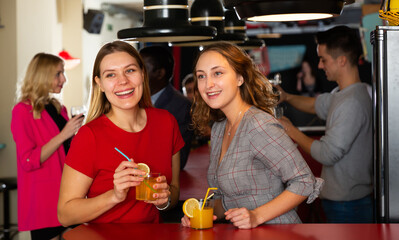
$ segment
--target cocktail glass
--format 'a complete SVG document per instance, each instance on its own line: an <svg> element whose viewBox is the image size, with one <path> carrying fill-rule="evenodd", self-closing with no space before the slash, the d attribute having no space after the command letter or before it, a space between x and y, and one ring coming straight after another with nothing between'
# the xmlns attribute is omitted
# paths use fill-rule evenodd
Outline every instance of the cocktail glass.
<svg viewBox="0 0 399 240"><path fill-rule="evenodd" d="M204 199L200 199L199 201L200 205L200 209L194 209L193 212L193 216L190 220L191 227L195 229L205 229L212 228L213 226L213 217L214 201L213 199L209 199L205 201L205 204L202 208L203 202L204 204Z"/></svg>
<svg viewBox="0 0 399 240"><path fill-rule="evenodd" d="M136 186L136 200L147 200L152 201L156 200L153 196L154 193L157 193L157 189L156 191L153 187L153 185L157 183L156 179L160 176L160 173L149 173L148 175L144 177L144 180L139 184L141 185Z"/></svg>

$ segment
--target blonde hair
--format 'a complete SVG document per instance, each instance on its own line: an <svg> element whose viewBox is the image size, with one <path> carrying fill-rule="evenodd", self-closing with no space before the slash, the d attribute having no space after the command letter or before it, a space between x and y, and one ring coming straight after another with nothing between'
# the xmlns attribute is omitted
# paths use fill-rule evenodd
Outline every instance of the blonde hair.
<svg viewBox="0 0 399 240"><path fill-rule="evenodd" d="M41 112L45 109L45 105L51 103L56 107L59 114L62 106L60 102L55 98L50 96L51 91L54 78L57 72L57 68L60 63L64 64L63 60L57 56L51 54L43 53L37 53L33 58L29 64L27 69L26 74L20 87L17 91L17 102L28 102L32 105L33 111L33 115L35 119L39 119L41 116Z"/></svg>
<svg viewBox="0 0 399 240"><path fill-rule="evenodd" d="M208 106L202 98L198 90L196 71L196 65L200 57L206 52L213 51L222 55L228 62L235 72L243 77L244 82L240 87L240 95L243 100L250 105L253 105L266 112L273 115L278 99L278 95L274 93L271 83L268 80L259 70L247 53L240 48L230 43L222 41L217 43L209 45L198 55L195 63L194 74L195 85L194 92L194 102L191 109L193 124L196 129L204 134L210 121L223 121L226 117L220 109L213 109Z"/></svg>
<svg viewBox="0 0 399 240"><path fill-rule="evenodd" d="M93 69L92 79L91 86L91 90L90 103L87 117L85 122L87 123L99 117L103 114L108 113L111 109L111 105L105 95L101 90L99 85L96 83L95 79L96 77L101 78L100 67L101 63L105 56L117 52L125 52L135 58L140 68L143 72L144 77L143 88L143 93L142 97L139 102L139 107L141 108L152 107L151 97L150 93L148 77L146 68L143 61L141 57L135 48L129 44L125 42L121 41L114 41L104 45L99 51L96 57Z"/></svg>

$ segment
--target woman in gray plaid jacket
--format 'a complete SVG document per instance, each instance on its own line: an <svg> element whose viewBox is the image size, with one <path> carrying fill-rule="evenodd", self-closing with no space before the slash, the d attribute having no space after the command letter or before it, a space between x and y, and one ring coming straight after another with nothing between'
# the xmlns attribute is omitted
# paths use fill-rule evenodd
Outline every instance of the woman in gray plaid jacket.
<svg viewBox="0 0 399 240"><path fill-rule="evenodd" d="M205 130L209 121L214 121L211 134L211 144L210 163L207 175L209 186L218 188L216 195L215 214L218 219L224 218L233 223L235 227L246 229L255 227L261 224L277 224L302 223L294 209L308 197L307 203L312 202L319 193L324 180L314 177L310 169L295 145L285 132L281 125L273 116L278 97L273 91L271 85L263 74L257 68L250 57L238 47L226 42L219 42L205 48L198 56L194 70L195 84L195 98L192 110L193 125L199 130ZM189 218L182 217L182 226L190 226Z"/></svg>

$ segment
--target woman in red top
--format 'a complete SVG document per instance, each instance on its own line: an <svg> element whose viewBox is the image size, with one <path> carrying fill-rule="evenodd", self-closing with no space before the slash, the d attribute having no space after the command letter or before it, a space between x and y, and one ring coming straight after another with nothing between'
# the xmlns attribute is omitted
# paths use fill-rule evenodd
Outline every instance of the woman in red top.
<svg viewBox="0 0 399 240"><path fill-rule="evenodd" d="M159 211L170 208L177 203L179 195L179 151L184 144L176 121L173 116L164 110L152 108L146 70L142 60L138 53L130 44L118 40L104 45L98 53L94 64L90 105L86 123L79 131L72 142L63 172L58 207L58 219L65 226L87 222L149 223L159 223ZM151 168L151 172L160 172L161 176L157 178L157 183L152 186L158 192L153 194L155 201L136 201L134 187L139 185L143 179L144 172L137 169L137 163L145 163ZM116 151L115 147L125 153L133 161L127 161L121 154Z"/></svg>

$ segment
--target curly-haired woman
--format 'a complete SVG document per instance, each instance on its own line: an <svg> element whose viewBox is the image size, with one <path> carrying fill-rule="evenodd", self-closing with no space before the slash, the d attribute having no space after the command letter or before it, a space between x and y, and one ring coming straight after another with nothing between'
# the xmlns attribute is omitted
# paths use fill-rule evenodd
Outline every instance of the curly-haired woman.
<svg viewBox="0 0 399 240"><path fill-rule="evenodd" d="M210 121L214 121L211 136L211 144L210 163L207 176L209 185L218 188L216 195L215 213L218 219L224 218L230 221L238 228L253 228L261 224L300 223L300 219L294 209L309 196L309 203L317 196L323 181L315 178L295 145L287 135L282 127L273 115L278 96L273 93L271 85L263 75L255 66L250 57L238 47L230 43L220 42L206 47L199 55L196 62L194 71L195 85L195 94L192 114L194 125L200 130L204 130ZM182 217L182 226L190 226L190 220L186 217Z"/></svg>

